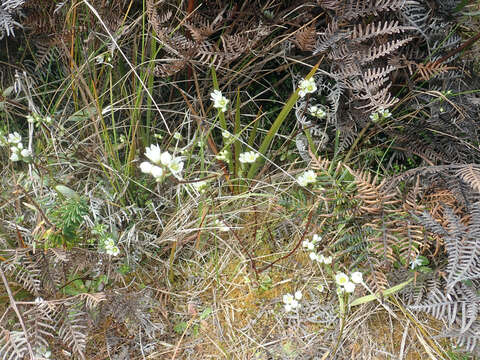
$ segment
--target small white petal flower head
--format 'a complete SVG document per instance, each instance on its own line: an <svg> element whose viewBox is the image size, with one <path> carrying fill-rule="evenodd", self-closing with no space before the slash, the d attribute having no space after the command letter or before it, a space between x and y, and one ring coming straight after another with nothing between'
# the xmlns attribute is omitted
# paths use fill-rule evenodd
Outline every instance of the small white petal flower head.
<svg viewBox="0 0 480 360"><path fill-rule="evenodd" d="M326 113L324 109L320 107L316 106L310 106L309 109L309 111L311 115L320 119L323 119L325 116L326 118Z"/></svg>
<svg viewBox="0 0 480 360"><path fill-rule="evenodd" d="M258 157L259 155L259 154L253 151L250 151L242 153L239 156L239 161L242 163L254 163Z"/></svg>
<svg viewBox="0 0 480 360"><path fill-rule="evenodd" d="M302 298L302 292L300 291L296 291L294 296L296 300L301 300Z"/></svg>
<svg viewBox="0 0 480 360"><path fill-rule="evenodd" d="M308 183L312 183L316 182L316 175L314 171L313 170L309 170L305 172L304 175Z"/></svg>
<svg viewBox="0 0 480 360"><path fill-rule="evenodd" d="M355 289L355 284L349 281L346 283L345 283L343 287L346 292L349 293L353 293Z"/></svg>
<svg viewBox="0 0 480 360"><path fill-rule="evenodd" d="M150 145L152 146L146 148L145 156L153 163L158 165L160 163L161 157L161 151L159 146L157 145Z"/></svg>
<svg viewBox="0 0 480 360"><path fill-rule="evenodd" d="M164 174L164 169L158 166L152 165L151 170L150 168L150 173L156 180L158 182L161 180Z"/></svg>
<svg viewBox="0 0 480 360"><path fill-rule="evenodd" d="M140 169L142 173L150 174L153 166L150 162L142 162L140 165Z"/></svg>
<svg viewBox="0 0 480 360"><path fill-rule="evenodd" d="M312 93L316 91L318 89L317 88L314 77L312 76L311 78L307 80L305 79L301 80L299 84L299 95L300 97L304 97L307 93Z"/></svg>
<svg viewBox="0 0 480 360"><path fill-rule="evenodd" d="M180 132L175 132L173 136L173 138L177 140L181 140L182 138L182 136Z"/></svg>
<svg viewBox="0 0 480 360"><path fill-rule="evenodd" d="M214 107L218 109L219 111L224 112L227 110L227 106L229 102L229 100L222 95L221 91L218 90L214 90L211 94L211 99L214 103Z"/></svg>
<svg viewBox="0 0 480 360"><path fill-rule="evenodd" d="M231 133L225 130L223 130L222 133L223 138L228 139L233 135L231 134L229 134Z"/></svg>
<svg viewBox="0 0 480 360"><path fill-rule="evenodd" d="M229 227L222 221L218 219L215 220L215 225L218 226L218 229L223 232L225 232L229 231Z"/></svg>
<svg viewBox="0 0 480 360"><path fill-rule="evenodd" d="M168 166L171 172L175 175L177 175L183 170L184 164L180 157L176 157L174 158L173 158Z"/></svg>
<svg viewBox="0 0 480 360"><path fill-rule="evenodd" d="M20 157L18 152L12 152L10 158L11 161L16 162L20 160Z"/></svg>
<svg viewBox="0 0 480 360"><path fill-rule="evenodd" d="M320 235L316 234L314 234L312 239L312 243L316 244L317 243L321 241L322 239L322 237Z"/></svg>
<svg viewBox="0 0 480 360"><path fill-rule="evenodd" d="M292 309L292 305L290 304L286 304L285 303L284 308L286 312L290 312Z"/></svg>
<svg viewBox="0 0 480 360"><path fill-rule="evenodd" d="M338 285L343 286L350 281L347 275L341 272L340 272L336 274L335 279Z"/></svg>
<svg viewBox="0 0 480 360"><path fill-rule="evenodd" d="M288 293L284 295L283 296L283 302L286 304L291 304L294 299L293 295L289 293Z"/></svg>
<svg viewBox="0 0 480 360"><path fill-rule="evenodd" d="M307 250L312 251L314 250L315 246L312 242L310 242L307 240L306 240L302 242L302 246L306 248Z"/></svg>
<svg viewBox="0 0 480 360"><path fill-rule="evenodd" d="M8 142L12 144L17 144L21 143L22 138L20 134L17 132L15 132L8 135Z"/></svg>
<svg viewBox="0 0 480 360"><path fill-rule="evenodd" d="M315 253L314 252L310 252L309 257L312 261L317 261L319 260L319 256Z"/></svg>
<svg viewBox="0 0 480 360"><path fill-rule="evenodd" d="M27 159L31 157L32 156L32 152L31 151L27 149L22 149L20 153L23 158L27 158Z"/></svg>
<svg viewBox="0 0 480 360"><path fill-rule="evenodd" d="M160 163L165 166L169 166L171 163L173 159L172 155L167 151L166 151L160 154Z"/></svg>
<svg viewBox="0 0 480 360"><path fill-rule="evenodd" d="M308 181L304 175L303 173L302 175L298 176L297 179L297 183L301 186L306 187L308 185Z"/></svg>
<svg viewBox="0 0 480 360"><path fill-rule="evenodd" d="M114 256L118 256L120 252L119 248L117 246L113 246L106 249L106 253L109 255Z"/></svg>
<svg viewBox="0 0 480 360"><path fill-rule="evenodd" d="M363 277L362 273L357 271L351 274L351 279L353 283L358 284L362 283L363 281Z"/></svg>
<svg viewBox="0 0 480 360"><path fill-rule="evenodd" d="M228 151L226 149L221 151L215 156L217 160L226 161L228 161Z"/></svg>

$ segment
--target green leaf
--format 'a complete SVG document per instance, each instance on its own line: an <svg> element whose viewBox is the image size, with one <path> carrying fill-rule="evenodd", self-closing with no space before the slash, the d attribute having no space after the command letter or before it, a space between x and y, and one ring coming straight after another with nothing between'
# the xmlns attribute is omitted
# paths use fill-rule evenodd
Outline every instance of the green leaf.
<svg viewBox="0 0 480 360"><path fill-rule="evenodd" d="M413 281L413 278L410 278L410 279L402 283L390 288L383 291L382 292L382 297L386 297L395 293L399 291L409 284L409 283ZM356 299L350 303L350 306L354 306L359 305L370 302L376 300L380 300L380 297L374 294L370 295L369 295Z"/></svg>
<svg viewBox="0 0 480 360"><path fill-rule="evenodd" d="M73 198L78 200L80 197L77 192L76 192L68 187L63 185L57 185L56 187L55 185L55 190L62 195L67 198Z"/></svg>
<svg viewBox="0 0 480 360"><path fill-rule="evenodd" d="M200 320L204 320L205 319L212 313L212 308L210 307L208 307L204 309L200 315Z"/></svg>
<svg viewBox="0 0 480 360"><path fill-rule="evenodd" d="M299 89L295 89L297 90L292 94L272 125L260 146L258 151L262 156L254 163L251 166L248 173L248 178L251 179L256 175L259 168L262 164L265 156L270 145L274 137L277 133L280 127L288 115L298 99L299 95ZM307 80L312 77L315 73L321 63L317 63L312 69L306 77Z"/></svg>
<svg viewBox="0 0 480 360"><path fill-rule="evenodd" d="M183 321L178 323L174 326L174 331L179 334L181 334L186 330L187 326L187 322Z"/></svg>

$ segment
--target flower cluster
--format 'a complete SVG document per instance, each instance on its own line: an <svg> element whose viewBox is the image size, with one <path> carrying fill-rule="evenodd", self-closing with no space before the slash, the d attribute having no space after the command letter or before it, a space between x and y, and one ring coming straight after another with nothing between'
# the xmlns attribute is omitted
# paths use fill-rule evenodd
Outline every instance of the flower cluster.
<svg viewBox="0 0 480 360"><path fill-rule="evenodd" d="M321 107L317 106L310 106L308 110L309 110L310 114L315 117L321 119L325 118L327 114L325 110Z"/></svg>
<svg viewBox="0 0 480 360"><path fill-rule="evenodd" d="M113 238L109 237L104 240L104 244L105 252L109 255L113 256L117 256L120 252L119 248L115 245L115 242Z"/></svg>
<svg viewBox="0 0 480 360"><path fill-rule="evenodd" d="M301 291L296 291L294 295L288 293L283 296L283 300L284 306L286 312L290 312L292 310L297 309L301 306L299 302L302 298L302 294Z"/></svg>
<svg viewBox="0 0 480 360"><path fill-rule="evenodd" d="M346 274L342 272L338 272L335 277L336 282L339 286L341 291L344 291L348 293L353 293L355 289L355 285L363 282L363 277L362 273L357 271L357 272L352 273L349 278Z"/></svg>
<svg viewBox="0 0 480 360"><path fill-rule="evenodd" d="M215 157L217 160L224 161L228 163L230 160L229 154L228 150L224 149L225 150L221 150Z"/></svg>
<svg viewBox="0 0 480 360"><path fill-rule="evenodd" d="M377 112L375 112L370 115L370 119L374 122L377 122L383 119L384 119L388 118L392 116L391 112L387 109L379 108Z"/></svg>
<svg viewBox="0 0 480 360"><path fill-rule="evenodd" d="M211 99L214 103L214 105L213 106L223 113L226 112L229 101L227 98L222 95L221 91L217 90L214 90L211 94Z"/></svg>
<svg viewBox="0 0 480 360"><path fill-rule="evenodd" d="M249 152L244 152L239 155L239 161L242 163L254 163L258 157L259 155L259 154L253 151L247 151Z"/></svg>
<svg viewBox="0 0 480 360"><path fill-rule="evenodd" d="M303 98L306 94L316 92L317 88L314 77L313 76L309 79L302 79L299 84L299 96Z"/></svg>
<svg viewBox="0 0 480 360"><path fill-rule="evenodd" d="M316 234L314 234L312 240L312 241L305 240L302 242L302 246L306 249L304 250L310 251L309 256L312 261L318 261L316 262L327 264L327 265L332 263L333 259L330 255L326 257L324 255L320 254L320 255L315 252L315 248L316 244L320 242L322 239L322 237Z"/></svg>
<svg viewBox="0 0 480 360"><path fill-rule="evenodd" d="M145 156L152 162L143 162L140 164L140 168L143 173L150 174L159 182L170 173L174 175L176 178L181 179L181 172L183 169L184 164L180 157L175 157L171 155L168 151L162 152L161 151L158 145L152 145L146 148Z"/></svg>
<svg viewBox="0 0 480 360"><path fill-rule="evenodd" d="M316 175L313 170L308 170L298 177L297 180L298 184L302 186L306 186L311 183L315 183L316 181Z"/></svg>
<svg viewBox="0 0 480 360"><path fill-rule="evenodd" d="M10 156L10 160L15 162L22 160L26 162L30 162L33 153L29 150L24 148L22 142L22 137L17 131L8 135L8 137L4 136L0 134L0 146L10 146L11 155Z"/></svg>
<svg viewBox="0 0 480 360"><path fill-rule="evenodd" d="M48 115L44 117L34 113L32 114L27 116L27 120L28 122L36 125L36 126L40 126L42 124L50 125L51 124L53 120L51 116Z"/></svg>

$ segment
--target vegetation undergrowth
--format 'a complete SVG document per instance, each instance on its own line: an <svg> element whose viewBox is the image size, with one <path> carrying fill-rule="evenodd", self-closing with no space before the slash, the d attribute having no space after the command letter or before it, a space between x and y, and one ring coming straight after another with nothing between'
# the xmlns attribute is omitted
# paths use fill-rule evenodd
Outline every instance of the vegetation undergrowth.
<svg viewBox="0 0 480 360"><path fill-rule="evenodd" d="M479 2L427 0L263 1L80 0L58 1L4 0L0 5L0 243L0 359L471 359L479 354L480 262L479 70Z"/></svg>

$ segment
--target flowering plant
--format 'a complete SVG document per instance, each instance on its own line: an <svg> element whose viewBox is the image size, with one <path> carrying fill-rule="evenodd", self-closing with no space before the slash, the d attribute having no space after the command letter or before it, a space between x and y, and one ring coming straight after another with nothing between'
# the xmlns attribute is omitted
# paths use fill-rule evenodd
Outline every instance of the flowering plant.
<svg viewBox="0 0 480 360"><path fill-rule="evenodd" d="M158 182L162 181L168 174L169 172L177 178L181 180L181 173L183 169L184 164L180 157L175 157L171 155L168 151L161 152L159 145L152 145L146 148L145 155L151 162L142 162L140 165L140 170L144 173L152 175L155 179Z"/></svg>

